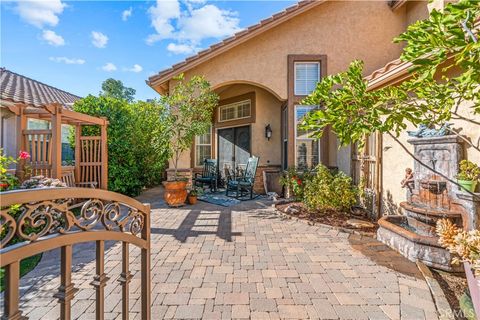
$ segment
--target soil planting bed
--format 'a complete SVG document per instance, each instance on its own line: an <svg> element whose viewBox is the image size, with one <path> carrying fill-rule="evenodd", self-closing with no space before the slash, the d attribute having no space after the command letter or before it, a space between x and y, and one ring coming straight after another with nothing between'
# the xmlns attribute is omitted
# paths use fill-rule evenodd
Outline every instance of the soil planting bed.
<svg viewBox="0 0 480 320"><path fill-rule="evenodd" d="M468 288L467 281L464 275L453 274L442 271L431 269L433 275L440 285L445 294L446 298L455 314L455 319L459 319L463 320L468 318L463 317L460 311L460 305L459 301L462 296Z"/></svg>
<svg viewBox="0 0 480 320"><path fill-rule="evenodd" d="M290 202L287 203L276 204L276 209L286 215L307 221L312 224L323 224L343 229L357 231L370 234L375 234L378 228L378 224L369 220L366 216L366 212L362 210L356 210L353 212L343 212L331 211L323 213L315 212L310 212L302 202ZM370 227L366 227L354 226L346 222L351 219L360 220L373 225Z"/></svg>

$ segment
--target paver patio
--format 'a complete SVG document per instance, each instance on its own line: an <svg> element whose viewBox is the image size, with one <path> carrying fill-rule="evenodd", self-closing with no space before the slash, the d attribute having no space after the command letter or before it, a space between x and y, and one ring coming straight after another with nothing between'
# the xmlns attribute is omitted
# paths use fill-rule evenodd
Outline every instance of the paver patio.
<svg viewBox="0 0 480 320"><path fill-rule="evenodd" d="M226 319L234 318L275 319L311 318L319 319L437 319L437 313L427 285L415 265L374 239L340 232L326 227L312 226L293 220L286 220L275 214L268 200L248 201L227 209L204 203L177 209L167 208L160 199L159 189L151 189L138 198L152 204L152 252L151 257L152 319L181 318ZM59 285L59 251L53 251L45 254L38 267L22 279L22 311L31 319L57 319L59 314L58 302L52 297ZM93 243L74 246L74 283L78 289L72 307L73 319L95 319L95 292L90 283L95 272L95 252ZM110 280L105 290L107 319L121 318L121 287L117 280L121 270L121 244L108 242L105 268ZM131 269L136 274L131 283L130 303L132 319L139 319L140 305L140 261L139 249L131 248Z"/></svg>

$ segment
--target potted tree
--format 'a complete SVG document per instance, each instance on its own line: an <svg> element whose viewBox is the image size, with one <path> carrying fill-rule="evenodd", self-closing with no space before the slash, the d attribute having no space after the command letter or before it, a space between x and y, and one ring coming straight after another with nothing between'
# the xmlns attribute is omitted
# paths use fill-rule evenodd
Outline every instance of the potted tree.
<svg viewBox="0 0 480 320"><path fill-rule="evenodd" d="M480 175L480 168L474 163L470 161L466 160L462 160L460 163L460 168L459 172L457 176L457 181L461 188L470 192L474 192Z"/></svg>
<svg viewBox="0 0 480 320"><path fill-rule="evenodd" d="M162 101L166 106L165 113L166 111L165 121L167 121L170 129L170 148L172 156L171 163L174 169L174 173L170 180L164 183L165 189L164 198L168 205L173 206L180 206L184 204L188 194L187 189L188 180L178 175L178 170L179 160L183 152L187 151L192 146L195 136L205 134L209 129L211 125L213 116L213 111L218 102L218 95L212 90L208 81L201 76L193 76L190 80L186 81L183 73L173 79L178 82L171 91L169 95L162 97Z"/></svg>

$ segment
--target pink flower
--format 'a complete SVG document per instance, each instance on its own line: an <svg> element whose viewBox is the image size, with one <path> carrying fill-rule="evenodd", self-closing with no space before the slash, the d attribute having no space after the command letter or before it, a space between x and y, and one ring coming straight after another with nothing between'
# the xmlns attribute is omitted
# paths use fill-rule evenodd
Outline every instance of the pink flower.
<svg viewBox="0 0 480 320"><path fill-rule="evenodd" d="M21 151L19 155L19 158L23 160L30 158L30 154L29 153L25 151Z"/></svg>

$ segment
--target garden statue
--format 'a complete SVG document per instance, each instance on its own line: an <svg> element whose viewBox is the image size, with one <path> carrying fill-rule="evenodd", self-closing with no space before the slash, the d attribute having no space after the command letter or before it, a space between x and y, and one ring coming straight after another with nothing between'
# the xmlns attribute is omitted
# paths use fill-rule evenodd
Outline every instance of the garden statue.
<svg viewBox="0 0 480 320"><path fill-rule="evenodd" d="M430 127L424 124L420 124L417 130L415 131L407 131L408 135L412 137L416 137L420 138L425 137L435 137L444 136L449 134L450 128L452 125L452 123L444 123L439 129L435 129L434 126Z"/></svg>
<svg viewBox="0 0 480 320"><path fill-rule="evenodd" d="M401 186L402 188L409 187L410 184L414 182L414 174L412 169L410 168L406 168L405 170L405 174L404 178L401 182Z"/></svg>

